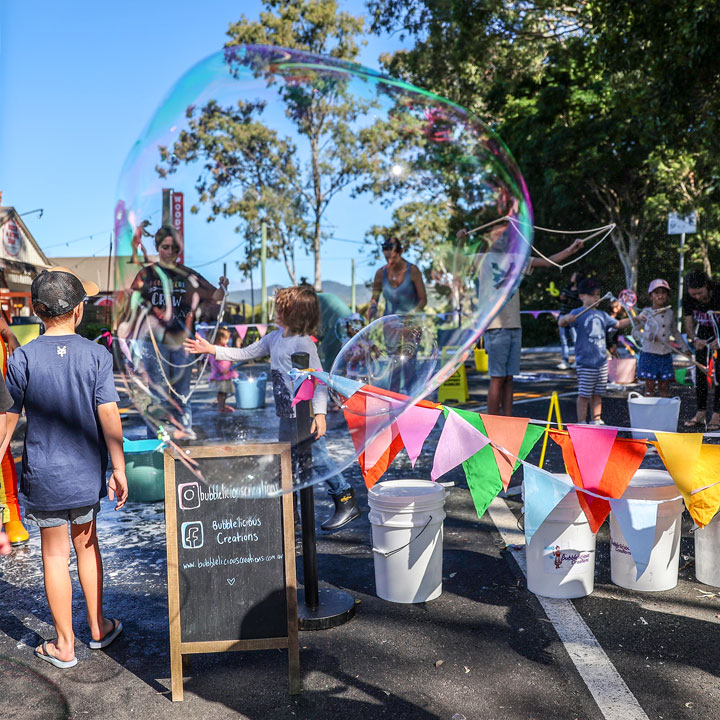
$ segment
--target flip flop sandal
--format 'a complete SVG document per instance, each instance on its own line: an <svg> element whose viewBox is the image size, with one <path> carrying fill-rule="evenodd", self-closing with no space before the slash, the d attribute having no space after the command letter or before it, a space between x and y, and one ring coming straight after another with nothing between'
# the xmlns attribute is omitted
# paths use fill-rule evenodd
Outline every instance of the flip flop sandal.
<svg viewBox="0 0 720 720"><path fill-rule="evenodd" d="M102 638L99 641L91 640L88 646L92 649L102 649L110 645L119 635L123 629L123 625L119 620L113 619L114 626L112 630Z"/></svg>
<svg viewBox="0 0 720 720"><path fill-rule="evenodd" d="M56 657L50 654L47 648L47 641L44 641L41 647L43 652L40 652L40 648L35 648L34 652L35 656L61 669L68 669L75 666L78 661L76 656L71 660L67 661L63 661Z"/></svg>
<svg viewBox="0 0 720 720"><path fill-rule="evenodd" d="M684 422L683 427L689 428L693 428L707 425L705 420L697 420L694 418Z"/></svg>

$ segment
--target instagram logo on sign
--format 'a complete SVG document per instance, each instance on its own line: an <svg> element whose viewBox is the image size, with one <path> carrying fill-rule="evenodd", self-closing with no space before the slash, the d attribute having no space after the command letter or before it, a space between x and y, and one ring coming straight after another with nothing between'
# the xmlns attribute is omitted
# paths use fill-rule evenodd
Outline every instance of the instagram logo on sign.
<svg viewBox="0 0 720 720"><path fill-rule="evenodd" d="M200 490L198 482L191 482L178 485L178 494L179 504L181 509L197 509L200 505Z"/></svg>

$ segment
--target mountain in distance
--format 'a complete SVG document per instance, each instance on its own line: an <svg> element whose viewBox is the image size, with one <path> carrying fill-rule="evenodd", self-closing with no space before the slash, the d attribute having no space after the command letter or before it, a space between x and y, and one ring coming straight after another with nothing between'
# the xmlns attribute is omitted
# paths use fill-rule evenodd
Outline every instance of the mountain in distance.
<svg viewBox="0 0 720 720"><path fill-rule="evenodd" d="M351 303L351 286L329 280L323 280L323 292L335 294L349 306ZM251 301L251 293L249 288L244 290L230 292L228 295L228 301L236 304L244 302L249 304ZM362 284L356 283L356 299L357 305L362 305L370 301L371 295L371 289ZM268 297L272 297L276 289L282 286L275 284L268 286ZM260 302L260 288L256 287L254 291L254 301L256 305Z"/></svg>

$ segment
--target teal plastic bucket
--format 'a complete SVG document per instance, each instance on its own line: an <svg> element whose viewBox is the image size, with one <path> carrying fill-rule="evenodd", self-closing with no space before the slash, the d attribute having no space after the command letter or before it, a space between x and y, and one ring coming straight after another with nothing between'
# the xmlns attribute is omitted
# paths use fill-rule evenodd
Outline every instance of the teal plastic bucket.
<svg viewBox="0 0 720 720"><path fill-rule="evenodd" d="M128 483L128 500L132 502L156 502L164 499L164 455L162 451L163 442L157 439L135 440L130 440L123 438L123 450L126 457L126 475Z"/></svg>
<svg viewBox="0 0 720 720"><path fill-rule="evenodd" d="M265 403L266 385L267 377L266 373L262 373L255 377L241 377L233 379L235 391L236 407L243 409L256 409L265 407Z"/></svg>

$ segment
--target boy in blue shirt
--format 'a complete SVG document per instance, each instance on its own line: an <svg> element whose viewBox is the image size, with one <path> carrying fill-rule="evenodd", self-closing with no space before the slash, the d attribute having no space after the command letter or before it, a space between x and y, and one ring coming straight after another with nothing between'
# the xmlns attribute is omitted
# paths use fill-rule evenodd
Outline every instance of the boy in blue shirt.
<svg viewBox="0 0 720 720"><path fill-rule="evenodd" d="M112 370L112 356L103 347L74 333L83 317L83 299L98 292L97 284L82 281L66 268L58 267L43 271L34 279L31 290L34 313L45 323L47 332L14 352L8 363L7 386L14 402L7 415L7 429L0 451L4 453L24 408L27 422L23 452L21 491L27 521L40 527L45 590L58 637L35 649L35 656L62 669L76 665L72 619L72 587L68 566L70 551L67 522L77 558L78 574L86 602L92 649L105 648L122 632L122 623L104 617L102 603L103 573L96 532L96 518L101 499L107 495L106 478L109 451L113 469L109 484L109 499L117 498L116 510L124 506L127 496L121 425Z"/></svg>
<svg viewBox="0 0 720 720"><path fill-rule="evenodd" d="M601 415L602 409L602 396L606 391L608 376L608 368L606 346L606 333L609 328L621 329L631 325L630 319L616 320L606 313L592 306L600 300L601 294L600 286L594 279L586 278L578 285L578 295L583 307L576 308L559 318L558 323L560 327L575 326L577 334L575 349L578 382L577 413L577 423L585 423L589 405L591 413L591 424L604 425Z"/></svg>

